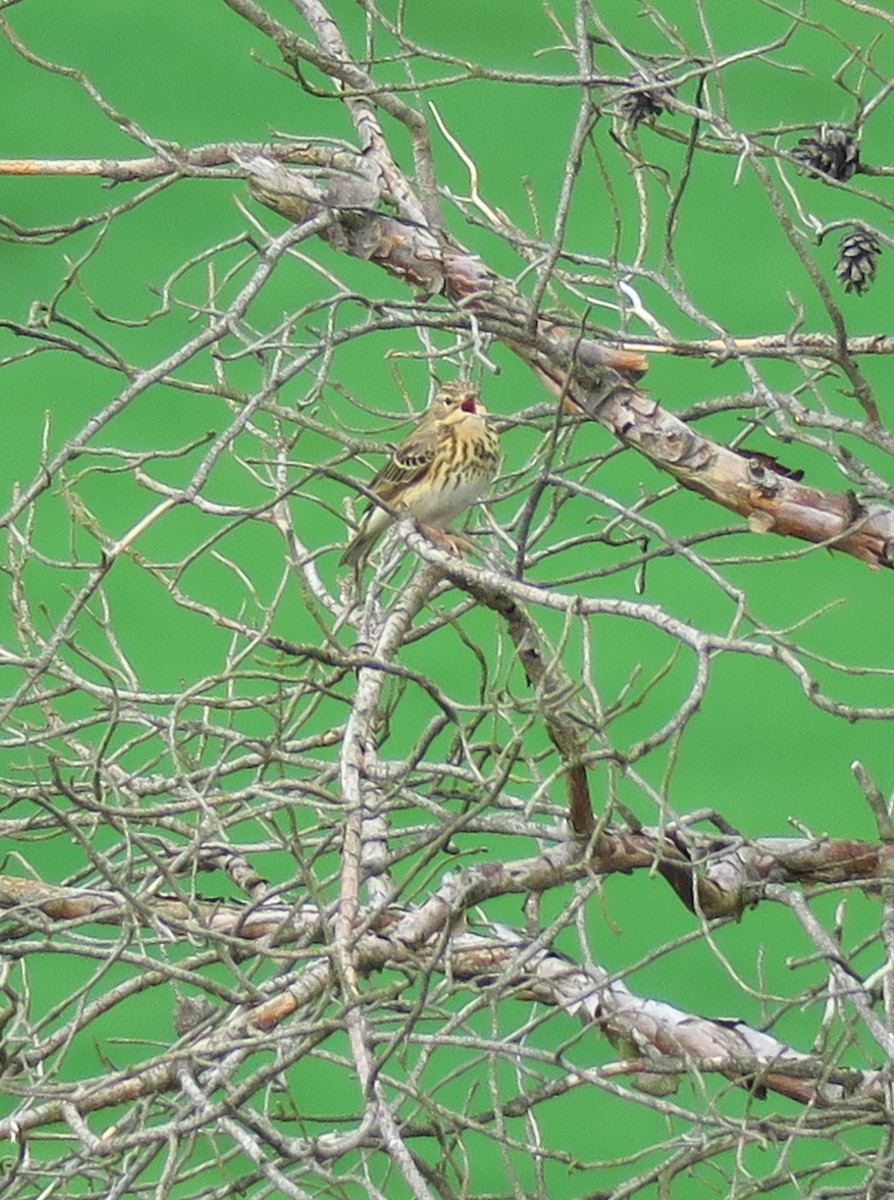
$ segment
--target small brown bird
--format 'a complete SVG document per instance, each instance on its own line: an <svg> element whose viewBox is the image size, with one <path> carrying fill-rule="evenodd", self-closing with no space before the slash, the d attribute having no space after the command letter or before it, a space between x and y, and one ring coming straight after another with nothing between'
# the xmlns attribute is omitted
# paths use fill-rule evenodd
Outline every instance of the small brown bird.
<svg viewBox="0 0 894 1200"><path fill-rule="evenodd" d="M362 518L359 529L339 561L356 567L362 565L375 540L400 514L408 513L428 529L441 532L460 514L483 496L495 477L499 456L498 436L490 427L477 389L466 381L452 381L441 386L416 427L394 451L389 460L372 482L371 489L381 503L372 503Z"/></svg>

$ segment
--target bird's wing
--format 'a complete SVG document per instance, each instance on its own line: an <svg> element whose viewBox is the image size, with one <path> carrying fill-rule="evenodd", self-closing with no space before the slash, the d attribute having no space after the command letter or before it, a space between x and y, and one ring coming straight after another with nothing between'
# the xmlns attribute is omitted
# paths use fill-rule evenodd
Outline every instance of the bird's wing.
<svg viewBox="0 0 894 1200"><path fill-rule="evenodd" d="M423 421L393 452L389 460L373 481L372 488L381 499L388 503L409 485L424 475L434 458L442 432L437 424Z"/></svg>

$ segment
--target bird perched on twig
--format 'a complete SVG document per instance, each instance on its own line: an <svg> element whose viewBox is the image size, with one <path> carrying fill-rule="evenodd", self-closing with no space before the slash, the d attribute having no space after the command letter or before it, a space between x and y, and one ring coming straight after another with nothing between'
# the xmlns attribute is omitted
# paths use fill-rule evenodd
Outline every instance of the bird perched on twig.
<svg viewBox="0 0 894 1200"><path fill-rule="evenodd" d="M371 489L376 498L364 514L358 531L345 550L340 563L360 567L376 539L400 514L409 513L428 531L441 532L460 514L483 496L495 477L499 456L498 436L488 424L486 411L474 386L463 380L442 384L416 427L393 452L389 460L372 482Z"/></svg>

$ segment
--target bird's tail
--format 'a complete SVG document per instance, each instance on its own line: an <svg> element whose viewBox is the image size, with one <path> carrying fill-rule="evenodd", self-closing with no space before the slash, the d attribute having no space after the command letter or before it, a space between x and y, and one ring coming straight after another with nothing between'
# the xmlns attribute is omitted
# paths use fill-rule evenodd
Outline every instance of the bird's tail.
<svg viewBox="0 0 894 1200"><path fill-rule="evenodd" d="M369 553L379 533L371 533L361 530L350 542L339 560L339 566L350 566L356 569L360 569Z"/></svg>

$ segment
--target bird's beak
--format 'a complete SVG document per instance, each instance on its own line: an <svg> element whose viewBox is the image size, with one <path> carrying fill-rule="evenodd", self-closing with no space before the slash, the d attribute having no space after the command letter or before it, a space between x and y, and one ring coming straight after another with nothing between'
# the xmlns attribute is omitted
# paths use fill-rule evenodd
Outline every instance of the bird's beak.
<svg viewBox="0 0 894 1200"><path fill-rule="evenodd" d="M479 405L476 397L474 394L470 394L464 398L460 406L462 411L473 415L477 414L479 410Z"/></svg>

